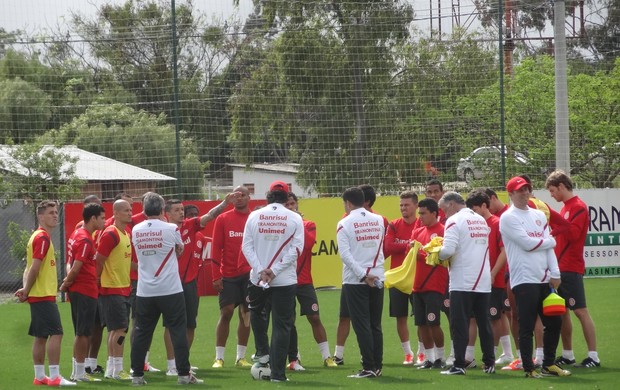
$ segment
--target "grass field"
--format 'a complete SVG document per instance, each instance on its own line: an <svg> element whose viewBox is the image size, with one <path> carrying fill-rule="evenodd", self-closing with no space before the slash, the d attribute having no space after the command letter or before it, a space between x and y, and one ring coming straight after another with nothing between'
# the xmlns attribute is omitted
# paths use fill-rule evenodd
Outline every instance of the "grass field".
<svg viewBox="0 0 620 390"><path fill-rule="evenodd" d="M226 355L226 367L218 370L210 368L214 357L214 331L219 312L216 297L202 297L197 330L191 358L192 364L199 367L197 376L205 380L203 387L225 389L290 387L298 389L309 388L321 388L332 389L362 387L367 388L400 389L422 386L426 387L470 389L549 389L553 388L570 389L617 389L620 371L620 343L616 332L620 317L616 299L620 294L620 279L586 279L589 308L596 325L599 355L602 361L602 367L597 369L573 369L573 376L566 378L546 378L538 380L525 380L522 372L499 371L496 375L483 375L479 368L469 370L465 377L440 375L437 370L420 371L414 368L402 366L403 355L395 329L395 321L387 316L387 293L383 324L384 340L384 376L376 379L348 379L348 375L360 369L359 356L356 339L352 331L345 348L345 365L334 369L323 369L321 358L305 318L299 318L297 324L303 363L306 372L289 372L290 382L281 384L252 380L248 369L233 368L235 349L234 337L229 339ZM5 303L0 306L0 389L20 389L32 387L33 370L31 356L32 339L27 334L29 323L29 312L27 304ZM340 291L322 291L318 293L321 308L321 316L328 333L330 347L333 353ZM72 330L69 303L59 304L66 335L63 340L61 359L61 373L68 378L71 370ZM154 389L179 388L175 378L169 378L163 373L146 373L147 388ZM159 328L154 338L150 361L156 367L164 369L166 365L161 328ZM578 360L584 359L587 353L578 321L574 320L574 349ZM99 383L79 384L78 388L129 388L131 383L105 380ZM125 368L129 370L129 345L125 349ZM106 348L102 347L99 363L105 362ZM247 352L249 358L253 350L252 338ZM414 335L414 327L411 322L410 329ZM480 360L480 350L475 357Z"/></svg>

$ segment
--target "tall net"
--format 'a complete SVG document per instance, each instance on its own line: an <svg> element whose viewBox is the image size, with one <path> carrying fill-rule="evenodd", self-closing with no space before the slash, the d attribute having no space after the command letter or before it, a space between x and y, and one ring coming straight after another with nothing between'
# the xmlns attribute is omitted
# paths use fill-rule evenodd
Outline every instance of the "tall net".
<svg viewBox="0 0 620 390"><path fill-rule="evenodd" d="M3 199L80 199L91 192L107 200L123 190L137 197L149 189L185 199L214 197L240 183L233 183L233 167L269 166L295 173L295 183L317 197L337 194L347 187L369 182L384 194L418 186L433 176L459 189L483 185L501 189L505 176L527 172L538 185L555 166L555 109L552 4L523 0L506 2L457 0L442 3L415 1L248 1L105 1L97 2L4 0L0 24L0 132ZM613 0L594 0L588 3L567 1L568 74L572 172L581 187L617 186L620 129L617 106L620 71L618 61L618 9Z"/></svg>

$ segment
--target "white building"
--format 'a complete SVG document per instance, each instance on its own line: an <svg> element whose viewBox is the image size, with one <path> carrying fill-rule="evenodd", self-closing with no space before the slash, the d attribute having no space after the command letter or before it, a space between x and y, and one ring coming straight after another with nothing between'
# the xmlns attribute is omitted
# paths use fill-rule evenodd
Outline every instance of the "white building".
<svg viewBox="0 0 620 390"><path fill-rule="evenodd" d="M264 199L270 184L274 181L279 180L288 184L290 191L295 193L299 198L315 198L319 196L311 189L304 189L296 180L296 176L298 172L299 164L255 164L247 166L244 164L228 164L232 171L234 186L242 185L248 188L253 199Z"/></svg>

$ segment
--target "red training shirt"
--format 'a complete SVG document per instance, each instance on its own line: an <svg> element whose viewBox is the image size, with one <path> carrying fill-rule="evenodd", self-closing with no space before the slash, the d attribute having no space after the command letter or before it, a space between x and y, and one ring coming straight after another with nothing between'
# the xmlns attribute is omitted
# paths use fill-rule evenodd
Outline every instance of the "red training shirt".
<svg viewBox="0 0 620 390"><path fill-rule="evenodd" d="M243 213L234 209L223 213L216 218L213 231L212 272L212 280L216 281L222 278L234 278L249 273L251 268L241 250L244 228L250 213Z"/></svg>
<svg viewBox="0 0 620 390"><path fill-rule="evenodd" d="M488 239L490 266L491 271L495 265L503 247L504 246L499 228L499 217L492 215L485 221L490 228ZM494 280L492 280L492 287L497 288L506 288L505 274L507 262L502 269L497 274Z"/></svg>
<svg viewBox="0 0 620 390"><path fill-rule="evenodd" d="M421 225L419 218L416 218L413 223L409 224L402 218L398 218L389 223L384 243L384 253L386 257L391 255L391 263L390 268L392 269L401 265L410 249L410 241L413 230L418 229Z"/></svg>
<svg viewBox="0 0 620 390"><path fill-rule="evenodd" d="M98 291L95 256L96 252L95 244L91 235L85 228L79 228L72 233L68 241L67 250L67 264L73 267L75 260L83 263L73 283L68 289L71 292L76 292L96 299L98 296Z"/></svg>
<svg viewBox="0 0 620 390"><path fill-rule="evenodd" d="M417 258L416 270L413 288L414 293L429 292L436 292L443 295L447 292L449 278L448 269L441 265L433 266L426 264L426 253L420 249ZM444 225L439 222L430 227L422 226L414 230L411 237L423 245L429 243L431 239L437 236L443 237L444 233Z"/></svg>
<svg viewBox="0 0 620 390"><path fill-rule="evenodd" d="M578 196L575 196L565 202L559 214L565 221L569 222L568 227L559 233L554 234L556 241L555 252L558 260L558 264L561 272L575 272L583 275L585 271L584 248L590 221L587 206ZM556 229L552 229L552 234L554 233Z"/></svg>
<svg viewBox="0 0 620 390"><path fill-rule="evenodd" d="M312 253L312 249L316 241L316 225L313 221L303 220L304 228L304 245L303 250L297 260L297 285L309 285L313 284L311 271Z"/></svg>

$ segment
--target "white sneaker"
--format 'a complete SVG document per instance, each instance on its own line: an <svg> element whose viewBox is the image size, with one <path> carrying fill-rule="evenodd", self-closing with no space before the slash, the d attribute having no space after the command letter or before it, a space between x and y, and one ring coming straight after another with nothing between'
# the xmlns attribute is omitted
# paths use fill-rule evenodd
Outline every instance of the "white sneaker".
<svg viewBox="0 0 620 390"><path fill-rule="evenodd" d="M178 372L176 368L170 368L166 371L166 375L169 376L178 376Z"/></svg>
<svg viewBox="0 0 620 390"><path fill-rule="evenodd" d="M195 376L190 374L191 375L185 376L179 376L178 378L178 382L176 382L180 385L199 384L203 384L204 380L196 378Z"/></svg>
<svg viewBox="0 0 620 390"><path fill-rule="evenodd" d="M154 367L149 363L151 362L146 362L144 365L144 371L147 372L160 372L161 370Z"/></svg>
<svg viewBox="0 0 620 390"><path fill-rule="evenodd" d="M502 354L495 362L496 365L503 365L510 364L514 359L514 357L512 355Z"/></svg>
<svg viewBox="0 0 620 390"><path fill-rule="evenodd" d="M47 383L48 386L53 386L51 387L60 386L76 386L77 384L78 383L74 382L68 380L61 376L59 376L53 379L50 378Z"/></svg>
<svg viewBox="0 0 620 390"><path fill-rule="evenodd" d="M299 360L294 360L288 365L288 369L290 370L297 371L305 371L305 368L300 364Z"/></svg>

